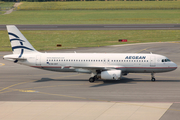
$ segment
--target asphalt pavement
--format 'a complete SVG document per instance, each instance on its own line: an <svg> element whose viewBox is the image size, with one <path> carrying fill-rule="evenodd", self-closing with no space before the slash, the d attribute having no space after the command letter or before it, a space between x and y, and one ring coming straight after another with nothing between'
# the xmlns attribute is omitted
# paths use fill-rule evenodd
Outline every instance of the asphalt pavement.
<svg viewBox="0 0 180 120"><path fill-rule="evenodd" d="M3 108L7 110L0 112L0 118L5 120L14 115L14 118L20 119L23 112L31 117L29 118L43 119L44 115L48 118L59 111L59 113L64 113L64 119L69 119L78 118L78 115L82 117L82 114L87 115L87 118L98 119L102 119L109 118L108 115L114 117L114 119L120 118L125 119L145 119L176 120L180 118L180 67L178 67L175 71L164 73L159 73L155 74L157 82L151 82L151 78L150 74L129 74L118 81L104 80L99 80L93 83L89 83L89 74L65 73L46 71L25 66L6 61L2 59L2 55L11 54L11 52L0 52L1 59L0 60L0 108ZM56 52L67 53L76 51L78 53L148 53L150 52L166 56L175 63L180 66L180 42L160 42L158 43L152 43L130 44L101 47L87 48L77 48L64 50L48 51L49 52ZM43 105L42 109L34 115L32 112L26 112L31 110L31 108L37 111L37 106ZM18 106L13 112L11 108L7 109L7 106ZM65 103L60 107L54 104L60 104L67 101L66 106L62 107ZM66 112L68 104L72 106L68 109L72 112ZM27 105L29 107L23 107L20 110L19 106L23 106ZM106 108L99 110L98 108L104 107L107 106ZM54 113L50 112L52 108ZM93 116L96 112L97 116ZM121 104L125 107L120 107ZM58 118L57 113L55 116Z"/></svg>
<svg viewBox="0 0 180 120"><path fill-rule="evenodd" d="M77 25L71 24L73 25L64 25L58 24L60 25L15 25L21 30L180 30L180 24L88 24L82 25L84 24L79 25L75 24ZM6 30L6 26L4 25L0 25L0 30Z"/></svg>

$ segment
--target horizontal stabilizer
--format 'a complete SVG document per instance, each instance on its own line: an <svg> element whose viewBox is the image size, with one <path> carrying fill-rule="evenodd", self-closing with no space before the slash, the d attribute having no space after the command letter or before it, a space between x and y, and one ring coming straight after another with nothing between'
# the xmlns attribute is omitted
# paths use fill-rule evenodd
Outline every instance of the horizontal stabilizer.
<svg viewBox="0 0 180 120"><path fill-rule="evenodd" d="M6 55L2 58L4 59L11 60L26 60L26 58L21 58L23 57L19 58L19 55L15 54L10 54L12 55Z"/></svg>

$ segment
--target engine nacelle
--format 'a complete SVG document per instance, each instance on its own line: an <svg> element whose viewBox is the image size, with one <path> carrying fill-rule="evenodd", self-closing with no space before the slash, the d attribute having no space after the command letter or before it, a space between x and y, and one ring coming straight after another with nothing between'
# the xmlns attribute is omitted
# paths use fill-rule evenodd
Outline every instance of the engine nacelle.
<svg viewBox="0 0 180 120"><path fill-rule="evenodd" d="M100 77L102 79L115 80L117 80L121 78L122 74L120 73L123 71L119 70L107 70L109 71L105 71L101 72Z"/></svg>

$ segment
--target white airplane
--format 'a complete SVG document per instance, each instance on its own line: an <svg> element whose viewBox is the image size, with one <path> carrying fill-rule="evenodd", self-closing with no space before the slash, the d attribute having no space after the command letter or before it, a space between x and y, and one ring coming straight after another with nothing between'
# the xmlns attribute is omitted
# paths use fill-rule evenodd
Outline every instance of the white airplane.
<svg viewBox="0 0 180 120"><path fill-rule="evenodd" d="M113 53L42 53L35 50L34 48L17 28L16 26L12 25L7 25L7 29L13 53L14 54L2 56L4 59L12 61L15 63L17 63L29 66L46 70L62 72L70 72L87 73L91 74L91 77L89 78L89 82L93 82L98 79L113 80L120 80L123 75L127 75L129 73L151 73L151 81L155 81L154 73L166 72L176 70L177 66L174 62L170 61L167 57L161 55L148 53L150 54L125 53L121 53L117 54Z"/></svg>

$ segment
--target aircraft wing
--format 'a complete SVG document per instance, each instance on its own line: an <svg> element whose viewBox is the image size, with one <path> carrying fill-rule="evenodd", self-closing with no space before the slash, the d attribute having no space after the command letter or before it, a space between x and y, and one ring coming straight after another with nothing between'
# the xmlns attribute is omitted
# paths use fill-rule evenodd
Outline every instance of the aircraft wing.
<svg viewBox="0 0 180 120"><path fill-rule="evenodd" d="M120 69L124 67L121 66L106 66L108 67L101 66L103 67L99 66L93 66L95 67L90 66L88 67L86 66L87 67L78 66L72 66L69 68L76 69L82 69L87 70L94 73L95 72L98 70L103 71L114 69Z"/></svg>

